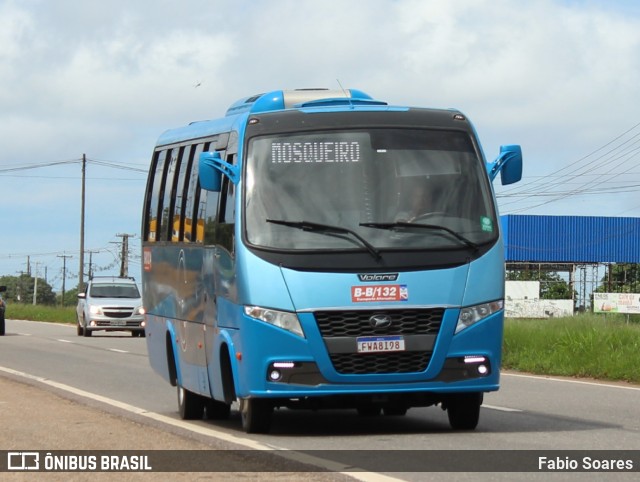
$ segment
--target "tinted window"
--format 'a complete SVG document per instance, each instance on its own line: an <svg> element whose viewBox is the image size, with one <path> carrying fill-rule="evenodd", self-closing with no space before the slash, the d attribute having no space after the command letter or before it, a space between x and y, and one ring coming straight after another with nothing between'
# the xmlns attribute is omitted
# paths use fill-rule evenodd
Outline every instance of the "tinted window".
<svg viewBox="0 0 640 482"><path fill-rule="evenodd" d="M163 194L163 181L167 151L165 150L155 152L155 158L154 163L155 167L151 175L150 185L151 195L148 205L147 222L147 232L146 239L149 241L155 241L158 239L159 219L158 215L161 197Z"/></svg>

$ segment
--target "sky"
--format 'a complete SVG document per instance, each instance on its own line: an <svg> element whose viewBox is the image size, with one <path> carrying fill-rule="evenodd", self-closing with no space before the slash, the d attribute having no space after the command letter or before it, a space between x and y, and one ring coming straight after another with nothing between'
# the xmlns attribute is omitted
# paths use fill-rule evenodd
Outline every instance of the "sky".
<svg viewBox="0 0 640 482"><path fill-rule="evenodd" d="M64 277L67 289L78 284L81 212L81 158L86 155L85 266L91 261L97 275L118 274L122 234L130 235L130 276L140 277L140 217L148 166L155 141L164 130L194 121L219 117L239 98L271 90L315 87L359 89L391 104L459 109L474 123L488 160L496 157L502 144L521 144L524 156L524 180L510 187L495 184L500 214L515 214L640 217L640 2L633 0L313 0L109 0L0 0L0 275L18 275L30 269L60 292Z"/></svg>

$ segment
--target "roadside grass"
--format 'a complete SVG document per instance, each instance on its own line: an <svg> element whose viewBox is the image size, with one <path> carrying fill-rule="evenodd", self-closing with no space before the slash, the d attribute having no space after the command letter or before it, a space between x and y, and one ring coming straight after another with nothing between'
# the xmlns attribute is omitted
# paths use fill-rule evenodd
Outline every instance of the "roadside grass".
<svg viewBox="0 0 640 482"><path fill-rule="evenodd" d="M605 315L583 314L572 317L545 319L505 319L502 368L537 374L579 377L640 383L640 322L636 321L628 322L623 315ZM10 319L20 319L75 324L75 307L53 307L14 303L8 306L6 316Z"/></svg>
<svg viewBox="0 0 640 482"><path fill-rule="evenodd" d="M505 320L503 359L502 368L538 374L582 377L640 383L640 323L627 321L623 315L602 315L584 314L572 317L545 319L511 319Z"/></svg>
<svg viewBox="0 0 640 482"><path fill-rule="evenodd" d="M73 324L76 322L75 307L59 307L40 305L24 304L16 303L12 303L7 305L6 314L6 319L17 319L39 321L44 321L58 323L68 323Z"/></svg>

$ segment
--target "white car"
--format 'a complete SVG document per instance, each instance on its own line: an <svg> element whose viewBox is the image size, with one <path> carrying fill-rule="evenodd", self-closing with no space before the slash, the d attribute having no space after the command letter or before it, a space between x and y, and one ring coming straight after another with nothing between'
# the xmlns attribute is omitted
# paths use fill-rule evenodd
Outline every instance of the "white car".
<svg viewBox="0 0 640 482"><path fill-rule="evenodd" d="M141 296L134 278L118 277L93 277L87 284L84 292L78 294L78 303L76 312L77 322L77 336L91 336L94 331L130 331L133 336L143 336L145 323L144 310Z"/></svg>

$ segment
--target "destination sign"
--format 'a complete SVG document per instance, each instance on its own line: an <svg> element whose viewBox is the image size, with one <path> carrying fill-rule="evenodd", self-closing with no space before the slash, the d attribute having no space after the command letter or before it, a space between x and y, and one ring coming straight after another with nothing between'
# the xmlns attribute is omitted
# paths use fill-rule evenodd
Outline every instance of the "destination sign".
<svg viewBox="0 0 640 482"><path fill-rule="evenodd" d="M318 141L296 142L276 142L271 143L271 155L272 163L350 163L359 162L361 153L360 143L356 141Z"/></svg>

